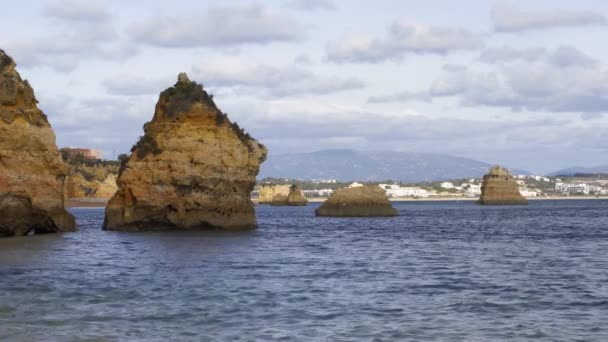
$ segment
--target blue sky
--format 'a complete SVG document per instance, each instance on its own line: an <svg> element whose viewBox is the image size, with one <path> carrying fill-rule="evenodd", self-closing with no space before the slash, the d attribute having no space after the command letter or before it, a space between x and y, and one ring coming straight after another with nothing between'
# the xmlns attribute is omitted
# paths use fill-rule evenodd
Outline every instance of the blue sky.
<svg viewBox="0 0 608 342"><path fill-rule="evenodd" d="M608 164L608 47L603 43L608 32L608 5L603 1L420 1L304 0L248 1L87 1L83 0L45 1L32 0L5 7L0 15L0 47L17 60L19 72L33 84L40 104L56 131L58 145L102 148L108 157L127 151L142 133L142 125L151 118L159 92L173 84L179 72L184 71L215 95L217 104L234 120L269 147L271 153L305 152L328 148L381 149L452 154L539 172L548 172L562 167Z"/></svg>

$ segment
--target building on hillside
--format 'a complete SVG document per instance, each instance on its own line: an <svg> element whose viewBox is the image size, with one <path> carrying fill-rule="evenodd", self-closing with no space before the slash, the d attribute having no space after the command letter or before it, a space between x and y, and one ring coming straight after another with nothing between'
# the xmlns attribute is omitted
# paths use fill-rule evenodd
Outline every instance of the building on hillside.
<svg viewBox="0 0 608 342"><path fill-rule="evenodd" d="M362 187L363 185L363 184L356 182L354 182L347 187L349 188Z"/></svg>
<svg viewBox="0 0 608 342"><path fill-rule="evenodd" d="M436 195L436 193L419 187L402 187L397 184L379 184L378 186L386 191L388 197L417 197L424 198Z"/></svg>
<svg viewBox="0 0 608 342"><path fill-rule="evenodd" d="M303 195L306 197L329 197L333 194L334 190L330 189L322 189L318 190L302 190Z"/></svg>
<svg viewBox="0 0 608 342"><path fill-rule="evenodd" d="M540 194L538 190L528 188L524 188L520 187L519 190L520 194L525 197L536 197L540 196Z"/></svg>
<svg viewBox="0 0 608 342"><path fill-rule="evenodd" d="M455 187L453 183L449 182L443 182L439 185L443 188L448 189L454 189Z"/></svg>
<svg viewBox="0 0 608 342"><path fill-rule="evenodd" d="M77 148L64 147L60 149L61 153L67 156L67 158L73 159L80 155L87 159L92 160L101 160L103 156L103 151L95 149Z"/></svg>

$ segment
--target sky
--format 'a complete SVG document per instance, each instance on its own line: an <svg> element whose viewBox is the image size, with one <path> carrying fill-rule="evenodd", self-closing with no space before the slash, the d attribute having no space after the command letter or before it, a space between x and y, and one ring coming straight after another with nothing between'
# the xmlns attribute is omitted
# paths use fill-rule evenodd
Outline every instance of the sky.
<svg viewBox="0 0 608 342"><path fill-rule="evenodd" d="M173 85L179 72L184 72L214 95L218 106L274 154L306 152L332 148L367 150L389 150L449 154L541 173L568 167L608 164L608 45L604 44L608 33L608 3L602 0L500 1L318 0L214 1L192 0L103 0L28 0L5 6L0 14L0 47L16 60L21 77L28 79L56 134L58 145L103 149L106 159L128 151L143 132L142 125L152 118L159 92Z"/></svg>

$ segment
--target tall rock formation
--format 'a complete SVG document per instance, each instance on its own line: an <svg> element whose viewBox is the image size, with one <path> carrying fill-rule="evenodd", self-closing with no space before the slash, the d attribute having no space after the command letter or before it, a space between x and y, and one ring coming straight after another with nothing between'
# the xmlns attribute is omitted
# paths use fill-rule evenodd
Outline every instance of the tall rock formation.
<svg viewBox="0 0 608 342"><path fill-rule="evenodd" d="M160 94L153 119L144 125L144 134L132 149L130 158L124 161L117 178L118 190L106 207L104 229L133 231L148 230L216 228L235 229L255 228L256 224L254 208L250 198L261 163L266 159L267 149L248 135L235 123L230 122L226 114L220 111L209 94L203 90L203 86L192 81L183 73L178 76L178 82Z"/></svg>
<svg viewBox="0 0 608 342"><path fill-rule="evenodd" d="M259 191L258 204L271 204L274 198L278 195L287 197L289 195L291 186L288 184L262 184Z"/></svg>
<svg viewBox="0 0 608 342"><path fill-rule="evenodd" d="M64 209L63 194L63 185L67 170L62 160L56 144L54 133L44 113L37 108L37 102L33 90L27 81L23 80L15 69L15 62L0 49L0 236L25 235L31 233L47 233L71 231L75 230L75 222L73 216Z"/></svg>
<svg viewBox="0 0 608 342"><path fill-rule="evenodd" d="M289 192L287 196L280 194L275 195L271 203L272 206L304 206L308 205L308 200L304 196L302 192L297 185L290 185Z"/></svg>
<svg viewBox="0 0 608 342"><path fill-rule="evenodd" d="M486 205L505 205L528 204L528 200L520 194L518 185L517 183L508 170L499 166L493 166L490 170L483 178L483 181L481 189L481 195L478 203Z"/></svg>
<svg viewBox="0 0 608 342"><path fill-rule="evenodd" d="M338 189L319 207L315 211L315 215L320 216L347 217L355 217L398 216L397 210L393 208L386 194L386 191L377 186L369 185L364 185L366 186Z"/></svg>

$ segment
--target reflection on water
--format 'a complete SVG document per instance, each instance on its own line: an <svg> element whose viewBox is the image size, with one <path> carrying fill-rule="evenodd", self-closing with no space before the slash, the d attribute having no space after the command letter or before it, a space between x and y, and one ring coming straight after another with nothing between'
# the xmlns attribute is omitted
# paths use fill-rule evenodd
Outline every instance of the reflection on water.
<svg viewBox="0 0 608 342"><path fill-rule="evenodd" d="M414 202L396 204L402 216L392 218L362 219L314 218L314 207L257 207L259 230L244 232L208 231L204 232L128 233L100 231L103 209L73 209L81 229L77 232L58 235L45 235L0 240L0 340L93 341L133 340L138 341L193 340L268 341L281 340L320 341L471 340L608 340L608 331L604 327L608 312L608 201L535 201L525 207L481 207L469 202L426 203Z"/></svg>

